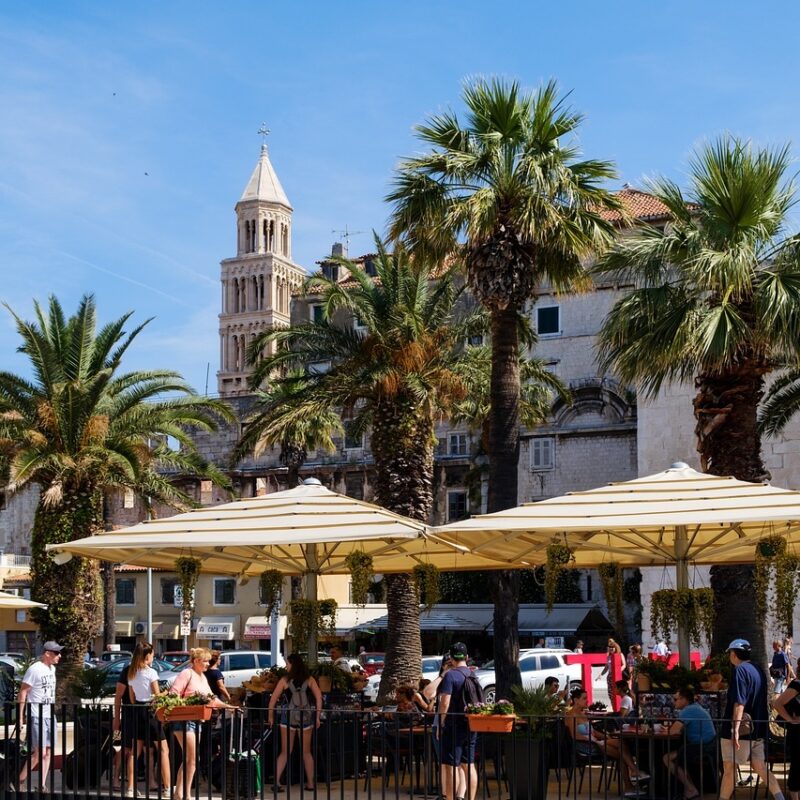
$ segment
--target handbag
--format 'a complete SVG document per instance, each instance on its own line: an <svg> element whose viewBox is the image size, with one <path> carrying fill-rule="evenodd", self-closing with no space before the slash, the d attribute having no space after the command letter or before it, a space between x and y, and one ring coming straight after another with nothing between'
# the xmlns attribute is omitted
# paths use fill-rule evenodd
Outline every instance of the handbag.
<svg viewBox="0 0 800 800"><path fill-rule="evenodd" d="M753 721L751 715L743 711L739 727L738 734L740 738L749 737L753 732Z"/></svg>

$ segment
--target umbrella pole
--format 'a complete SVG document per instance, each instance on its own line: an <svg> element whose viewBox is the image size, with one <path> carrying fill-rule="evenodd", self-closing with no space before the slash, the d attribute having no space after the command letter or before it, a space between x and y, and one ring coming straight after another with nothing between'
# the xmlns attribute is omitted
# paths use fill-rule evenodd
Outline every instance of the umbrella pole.
<svg viewBox="0 0 800 800"><path fill-rule="evenodd" d="M305 576L305 600L316 602L318 598L317 573L318 567L317 546L312 544L305 545L305 553L307 569ZM317 662L317 655L318 649L316 624L311 624L311 632L306 643L307 647L307 661L309 665L315 665Z"/></svg>
<svg viewBox="0 0 800 800"><path fill-rule="evenodd" d="M676 584L678 590L689 588L688 562L686 556L688 549L688 534L686 526L676 526L675 532L676 570ZM690 658L690 648L689 633L685 626L679 624L678 633L679 662L682 667L689 668L691 663Z"/></svg>

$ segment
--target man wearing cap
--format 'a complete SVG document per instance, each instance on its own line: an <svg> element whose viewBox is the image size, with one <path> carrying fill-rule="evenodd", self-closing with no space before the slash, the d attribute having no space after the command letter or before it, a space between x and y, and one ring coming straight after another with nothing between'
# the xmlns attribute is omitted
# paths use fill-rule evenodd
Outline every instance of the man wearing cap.
<svg viewBox="0 0 800 800"><path fill-rule="evenodd" d="M30 757L23 765L19 778L19 787L22 791L29 770L34 770L39 764L41 773L40 786L32 788L43 792L46 784L51 758L51 748L55 746L57 727L54 711L56 680L55 666L59 663L63 647L54 641L44 642L42 657L29 666L23 677L18 698L18 718L20 727L30 722L28 733Z"/></svg>
<svg viewBox="0 0 800 800"><path fill-rule="evenodd" d="M727 702L724 721L721 729L720 740L724 772L720 789L720 800L729 800L734 790L735 765L749 762L753 770L768 787L775 800L784 800L784 796L775 777L766 765L764 740L768 732L768 690L766 678L762 671L751 663L751 645L746 639L734 639L727 649L733 669L732 679L727 694ZM746 732L747 727L752 727L752 732ZM752 723L743 715L749 715Z"/></svg>
<svg viewBox="0 0 800 800"><path fill-rule="evenodd" d="M477 789L477 771L475 765L475 755L477 735L471 732L464 714L464 684L470 672L466 663L467 649L463 642L456 642L451 646L450 651L453 667L445 673L438 691L439 701L438 709L439 725L437 730L439 736L443 794L446 800L475 800Z"/></svg>

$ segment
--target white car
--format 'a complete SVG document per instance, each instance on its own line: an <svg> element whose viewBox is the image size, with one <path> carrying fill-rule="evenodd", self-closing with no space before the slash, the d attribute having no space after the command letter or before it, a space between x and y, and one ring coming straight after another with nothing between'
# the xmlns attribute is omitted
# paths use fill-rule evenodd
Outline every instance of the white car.
<svg viewBox="0 0 800 800"><path fill-rule="evenodd" d="M433 680L438 677L442 659L442 656L423 656L421 667L421 676L426 679ZM381 678L381 674L376 674L369 677L367 685L364 690L364 699L373 703L377 701L378 692Z"/></svg>
<svg viewBox="0 0 800 800"><path fill-rule="evenodd" d="M222 651L217 668L222 671L225 685L229 690L240 688L244 682L248 681L263 670L272 666L271 652L266 651L238 650ZM279 656L278 666L285 666L284 658ZM179 669L169 682L170 686L179 673Z"/></svg>
<svg viewBox="0 0 800 800"><path fill-rule="evenodd" d="M558 677L561 689L568 687L571 689L582 685L581 664L568 665L563 658L573 652L565 649L553 649L535 648L521 651L519 664L523 689L533 689L543 685L546 678L552 676ZM483 689L485 700L492 703L495 699L495 674L492 662L488 662L484 668L478 670L474 673Z"/></svg>

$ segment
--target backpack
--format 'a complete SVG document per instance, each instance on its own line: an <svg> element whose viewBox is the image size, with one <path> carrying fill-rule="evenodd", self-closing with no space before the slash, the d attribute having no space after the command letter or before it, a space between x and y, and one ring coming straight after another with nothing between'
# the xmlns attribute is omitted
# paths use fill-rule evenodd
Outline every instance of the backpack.
<svg viewBox="0 0 800 800"><path fill-rule="evenodd" d="M463 707L484 703L484 694L483 689L478 680L470 669L458 667L458 671L464 676L464 681L462 685L462 699Z"/></svg>
<svg viewBox="0 0 800 800"><path fill-rule="evenodd" d="M308 691L308 680L304 681L298 688L291 679L287 684L289 694L288 701L286 705L288 712L290 727L300 727L307 726L313 723L316 706L312 706L309 700Z"/></svg>

